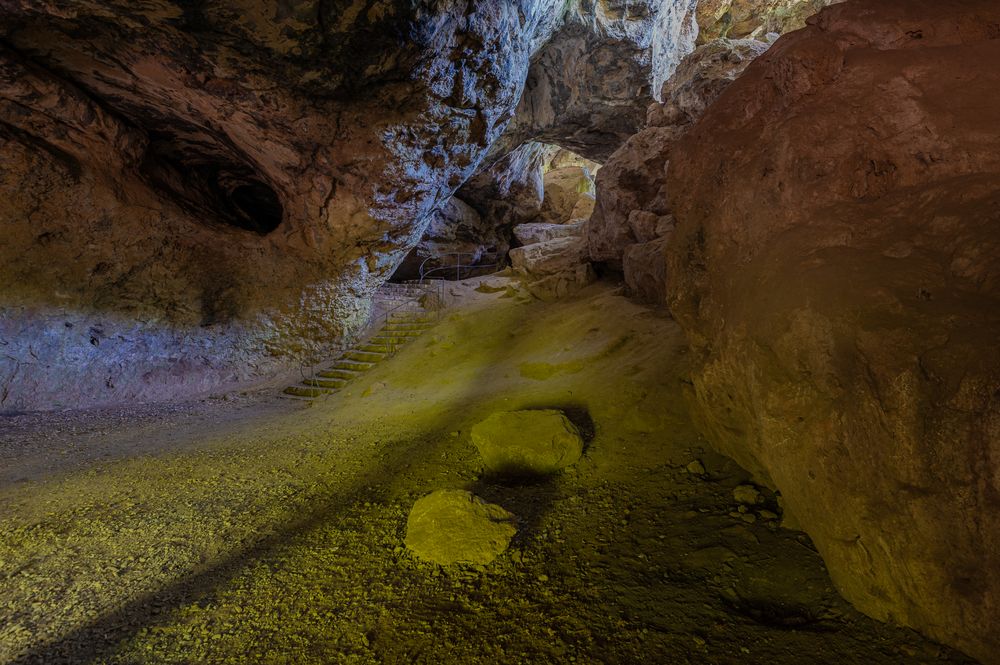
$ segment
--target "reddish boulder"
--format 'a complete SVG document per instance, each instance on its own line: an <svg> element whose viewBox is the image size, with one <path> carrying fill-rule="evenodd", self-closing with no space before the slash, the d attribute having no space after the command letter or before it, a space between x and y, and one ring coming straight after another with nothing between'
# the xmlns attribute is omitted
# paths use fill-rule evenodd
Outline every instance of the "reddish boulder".
<svg viewBox="0 0 1000 665"><path fill-rule="evenodd" d="M1000 5L993 1L887 0L876 3L853 0L825 10L804 30L783 37L720 96L673 151L667 182L678 226L667 250L669 305L702 359L691 389L695 412L712 442L776 488L819 548L838 588L860 609L879 618L906 624L992 663L1000 650L1000 299L1000 99Z"/></svg>

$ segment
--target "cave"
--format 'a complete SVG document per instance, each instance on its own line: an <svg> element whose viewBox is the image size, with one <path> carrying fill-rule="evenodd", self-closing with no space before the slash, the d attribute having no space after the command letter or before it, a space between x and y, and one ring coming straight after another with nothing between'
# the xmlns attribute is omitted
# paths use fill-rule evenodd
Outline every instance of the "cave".
<svg viewBox="0 0 1000 665"><path fill-rule="evenodd" d="M993 0L465 0L459 2L0 0L0 663L692 663L1000 663L1000 69L1000 6Z"/></svg>

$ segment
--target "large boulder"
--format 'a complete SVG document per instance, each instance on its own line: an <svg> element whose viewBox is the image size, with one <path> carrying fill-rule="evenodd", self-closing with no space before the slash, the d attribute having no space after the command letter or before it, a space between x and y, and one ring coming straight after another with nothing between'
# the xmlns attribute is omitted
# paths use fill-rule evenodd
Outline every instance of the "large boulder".
<svg viewBox="0 0 1000 665"><path fill-rule="evenodd" d="M586 226L589 259L618 270L622 270L622 258L626 247L638 241L629 224L629 215L635 210L658 216L669 215L670 209L664 186L670 149L680 133L674 128L651 127L638 133L629 139L602 168L596 177L596 206Z"/></svg>
<svg viewBox="0 0 1000 665"><path fill-rule="evenodd" d="M577 462L582 455L584 443L579 431L560 410L524 410L496 413L474 426L471 431L472 441L483 460L486 469L493 474L511 476L543 476L555 473Z"/></svg>
<svg viewBox="0 0 1000 665"><path fill-rule="evenodd" d="M649 241L632 244L625 249L623 260L624 278L631 294L640 300L657 305L663 305L666 291L666 248L670 240L670 234Z"/></svg>
<svg viewBox="0 0 1000 665"><path fill-rule="evenodd" d="M405 544L420 559L441 565L464 564L487 565L506 550L517 530L514 516L499 505L488 503L464 490L437 490L417 500L412 508L407 521Z"/></svg>
<svg viewBox="0 0 1000 665"><path fill-rule="evenodd" d="M575 223L581 221L587 221L591 217L596 206L596 197L594 193L593 181L589 190L581 195L570 212L568 221L565 223Z"/></svg>
<svg viewBox="0 0 1000 665"><path fill-rule="evenodd" d="M823 10L806 29L782 37L717 99L672 153L667 184L678 226L667 248L670 309L691 340L698 361L692 385L693 410L709 440L776 489L813 539L841 592L867 614L916 628L988 662L996 662L1000 646L1000 472L1000 139L995 120L1000 116L1000 6L994 1L854 0Z"/></svg>
<svg viewBox="0 0 1000 665"><path fill-rule="evenodd" d="M512 267L517 275L522 276L530 293L540 299L548 301L571 295L594 281L596 276L586 254L586 244L581 237L570 236L552 239L512 249L509 254Z"/></svg>

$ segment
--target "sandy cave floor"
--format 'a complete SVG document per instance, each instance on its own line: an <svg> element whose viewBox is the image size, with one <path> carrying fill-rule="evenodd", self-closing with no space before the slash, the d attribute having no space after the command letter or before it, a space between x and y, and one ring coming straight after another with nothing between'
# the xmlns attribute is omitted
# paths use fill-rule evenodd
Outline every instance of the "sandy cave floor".
<svg viewBox="0 0 1000 665"><path fill-rule="evenodd" d="M341 392L310 405L280 398L277 390L179 404L96 412L17 416L0 420L0 663L720 663L952 663L974 662L909 630L880 624L857 613L837 595L808 538L755 511L740 515L731 490L749 477L728 459L709 453L684 413L685 350L680 330L667 318L624 300L612 285L598 284L572 299L549 304L451 285L458 302L435 328ZM484 478L467 430L496 409L563 407L591 437L583 461L545 484L513 485ZM521 519L512 547L490 566L441 568L418 561L402 546L408 509L417 498L437 488L465 488L507 508ZM707 473L693 475L685 467L700 459ZM779 513L773 495L763 509Z"/></svg>

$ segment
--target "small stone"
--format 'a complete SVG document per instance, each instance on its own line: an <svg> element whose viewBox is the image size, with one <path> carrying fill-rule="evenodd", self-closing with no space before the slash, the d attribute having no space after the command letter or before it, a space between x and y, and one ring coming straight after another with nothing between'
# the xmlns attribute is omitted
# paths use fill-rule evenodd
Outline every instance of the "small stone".
<svg viewBox="0 0 1000 665"><path fill-rule="evenodd" d="M747 505L755 505L763 502L763 498L760 492L752 485L740 485L733 489L733 497L737 503Z"/></svg>
<svg viewBox="0 0 1000 665"><path fill-rule="evenodd" d="M771 511L767 510L758 510L758 515L761 519L766 520L776 520L779 516L775 513Z"/></svg>
<svg viewBox="0 0 1000 665"><path fill-rule="evenodd" d="M745 522L749 524L754 524L757 520L757 518L753 513L741 514L741 519Z"/></svg>
<svg viewBox="0 0 1000 665"><path fill-rule="evenodd" d="M687 472L694 475L702 475L706 473L706 469L700 460L695 460L691 462L686 466Z"/></svg>

